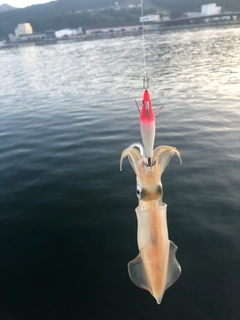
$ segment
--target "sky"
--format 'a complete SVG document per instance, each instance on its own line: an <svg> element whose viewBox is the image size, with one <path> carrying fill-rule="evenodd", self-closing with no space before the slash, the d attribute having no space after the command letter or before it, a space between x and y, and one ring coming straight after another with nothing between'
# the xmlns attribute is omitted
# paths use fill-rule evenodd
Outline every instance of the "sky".
<svg viewBox="0 0 240 320"><path fill-rule="evenodd" d="M49 2L54 0L0 0L0 4L1 6L4 2L5 3L14 7L21 8L29 6L36 4L41 4Z"/></svg>

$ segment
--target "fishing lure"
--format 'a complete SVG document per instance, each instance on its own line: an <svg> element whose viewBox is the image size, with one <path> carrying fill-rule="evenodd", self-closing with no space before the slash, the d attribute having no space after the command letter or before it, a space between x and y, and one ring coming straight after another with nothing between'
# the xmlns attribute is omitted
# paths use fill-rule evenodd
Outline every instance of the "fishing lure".
<svg viewBox="0 0 240 320"><path fill-rule="evenodd" d="M141 288L149 291L160 305L164 292L168 288L177 280L181 272L181 268L176 258L177 246L168 238L167 217L167 204L162 202L163 190L162 188L161 177L173 155L177 155L181 164L181 159L180 154L175 147L167 146L159 146L153 150L155 135L155 115L152 108L150 97L148 90L146 89L143 94L142 107L140 114L140 127L143 144L137 143L131 145L122 151L120 162L120 168L121 172L123 159L127 156L132 167L136 175L137 187L138 207L135 209L138 223L137 239L139 251L139 255L133 260L128 263L128 271L130 278L134 284Z"/></svg>

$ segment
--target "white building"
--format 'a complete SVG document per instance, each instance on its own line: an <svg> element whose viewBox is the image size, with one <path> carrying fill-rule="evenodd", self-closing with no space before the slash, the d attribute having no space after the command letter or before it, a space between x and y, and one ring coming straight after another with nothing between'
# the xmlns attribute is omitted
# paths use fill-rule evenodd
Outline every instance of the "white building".
<svg viewBox="0 0 240 320"><path fill-rule="evenodd" d="M190 18L200 17L201 16L201 12L187 12L183 14L183 17Z"/></svg>
<svg viewBox="0 0 240 320"><path fill-rule="evenodd" d="M139 21L142 22L159 22L160 20L160 16L158 15L146 15L148 16L144 16L140 17Z"/></svg>
<svg viewBox="0 0 240 320"><path fill-rule="evenodd" d="M33 32L32 27L30 23L26 23L22 24L18 24L17 28L15 29L15 33L16 37L19 37L21 35L32 34Z"/></svg>
<svg viewBox="0 0 240 320"><path fill-rule="evenodd" d="M201 15L204 16L210 15L221 14L221 7L217 7L216 4L217 3L209 3L211 4L202 5L201 10Z"/></svg>
<svg viewBox="0 0 240 320"><path fill-rule="evenodd" d="M72 37L75 36L81 35L83 34L82 29L83 28L80 28L76 29L64 29L57 31L55 31L55 34L56 38Z"/></svg>

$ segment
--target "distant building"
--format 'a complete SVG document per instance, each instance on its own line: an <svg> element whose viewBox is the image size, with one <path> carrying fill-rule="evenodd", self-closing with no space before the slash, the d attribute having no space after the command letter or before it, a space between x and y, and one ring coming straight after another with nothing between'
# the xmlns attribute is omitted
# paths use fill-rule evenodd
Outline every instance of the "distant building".
<svg viewBox="0 0 240 320"><path fill-rule="evenodd" d="M20 35L32 34L33 32L32 27L30 23L26 23L22 24L18 24L17 28L15 29L15 33L16 37L20 37Z"/></svg>
<svg viewBox="0 0 240 320"><path fill-rule="evenodd" d="M201 16L201 12L187 12L185 13L184 13L182 17L185 18L185 17L188 18L193 18Z"/></svg>
<svg viewBox="0 0 240 320"><path fill-rule="evenodd" d="M137 8L141 7L141 3L137 4L129 4L122 7L133 8Z"/></svg>
<svg viewBox="0 0 240 320"><path fill-rule="evenodd" d="M47 39L52 39L56 38L55 31L56 30L48 30L43 33L45 34Z"/></svg>
<svg viewBox="0 0 240 320"><path fill-rule="evenodd" d="M142 32L142 25L137 25L135 26L128 26L122 27L108 28L94 29L90 29L86 30L86 36L101 36L117 34L129 34L137 32L137 33ZM157 30L159 26L158 24L152 24L150 25L146 25L144 26L144 30L148 31L153 30Z"/></svg>
<svg viewBox="0 0 240 320"><path fill-rule="evenodd" d="M10 34L8 35L10 42L14 42L19 40L19 39L16 35Z"/></svg>
<svg viewBox="0 0 240 320"><path fill-rule="evenodd" d="M170 17L168 12L162 11L164 12L160 12L159 15L160 21L166 21L170 20Z"/></svg>
<svg viewBox="0 0 240 320"><path fill-rule="evenodd" d="M6 41L4 40L2 41L0 41L0 47L2 47L6 45Z"/></svg>
<svg viewBox="0 0 240 320"><path fill-rule="evenodd" d="M160 21L160 17L159 14L154 14L156 15L149 15L141 17L140 16L140 20L138 21L143 22L158 22Z"/></svg>
<svg viewBox="0 0 240 320"><path fill-rule="evenodd" d="M35 33L31 34L27 34L21 35L18 37L22 40L20 41L37 41L46 39L46 35L42 33L38 34L34 34Z"/></svg>
<svg viewBox="0 0 240 320"><path fill-rule="evenodd" d="M55 31L55 34L56 38L63 38L76 36L84 34L83 33L82 28L77 28L79 29L64 29L57 31Z"/></svg>
<svg viewBox="0 0 240 320"><path fill-rule="evenodd" d="M221 7L217 7L216 4L217 3L209 3L211 4L202 5L201 10L201 15L204 16L210 15L221 14Z"/></svg>

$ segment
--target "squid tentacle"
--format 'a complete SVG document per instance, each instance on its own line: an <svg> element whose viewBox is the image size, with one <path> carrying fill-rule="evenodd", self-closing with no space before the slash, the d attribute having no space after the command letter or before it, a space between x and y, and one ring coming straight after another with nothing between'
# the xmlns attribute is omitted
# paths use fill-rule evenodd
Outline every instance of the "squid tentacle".
<svg viewBox="0 0 240 320"><path fill-rule="evenodd" d="M144 148L142 144L140 143L134 143L130 145L127 149L130 149L128 150L135 148L135 147L139 148L140 153L142 157L146 157L146 153Z"/></svg>
<svg viewBox="0 0 240 320"><path fill-rule="evenodd" d="M138 150L132 147L131 149L130 147L125 149L124 149L121 155L120 164L120 171L122 171L122 164L123 160L127 155L129 160L129 161L136 175L137 175L138 171L138 169L137 164L140 159L142 159L142 157Z"/></svg>
<svg viewBox="0 0 240 320"><path fill-rule="evenodd" d="M167 146L160 146L156 148L155 148L153 152L153 160L155 160L158 164L160 167L160 177L165 170L169 163L173 155L176 154L178 157L181 165L182 163L181 157L179 152L175 147Z"/></svg>

